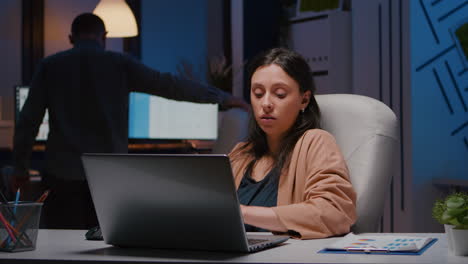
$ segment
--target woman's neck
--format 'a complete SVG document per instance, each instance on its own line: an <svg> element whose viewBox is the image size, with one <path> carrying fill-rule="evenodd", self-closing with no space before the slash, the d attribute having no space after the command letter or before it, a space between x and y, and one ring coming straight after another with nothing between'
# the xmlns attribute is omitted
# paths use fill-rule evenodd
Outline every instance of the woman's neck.
<svg viewBox="0 0 468 264"><path fill-rule="evenodd" d="M275 157L277 156L277 155L280 151L280 145L282 137L278 136L267 136L267 142L270 154L271 155Z"/></svg>

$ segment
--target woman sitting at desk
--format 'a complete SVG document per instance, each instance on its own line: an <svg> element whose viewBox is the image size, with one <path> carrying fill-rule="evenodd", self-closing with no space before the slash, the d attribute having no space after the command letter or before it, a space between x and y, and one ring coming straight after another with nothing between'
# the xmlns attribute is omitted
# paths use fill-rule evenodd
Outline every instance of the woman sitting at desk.
<svg viewBox="0 0 468 264"><path fill-rule="evenodd" d="M307 63L298 53L282 48L275 48L259 56L253 61L249 75L251 104L253 109L248 140L237 145L230 154L231 161L242 212L247 231L265 231L284 232L294 237L303 239L320 238L347 233L356 219L355 204L356 196L349 179L349 173L344 159L332 135L320 129L320 111L313 94L315 89L310 69Z"/></svg>

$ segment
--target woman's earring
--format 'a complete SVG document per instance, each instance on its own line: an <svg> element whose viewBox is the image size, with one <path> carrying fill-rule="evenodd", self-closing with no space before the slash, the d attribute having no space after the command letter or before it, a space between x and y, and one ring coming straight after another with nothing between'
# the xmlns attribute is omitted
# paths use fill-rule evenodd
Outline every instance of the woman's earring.
<svg viewBox="0 0 468 264"><path fill-rule="evenodd" d="M304 113L305 111L304 107L302 110L301 108L301 112Z"/></svg>

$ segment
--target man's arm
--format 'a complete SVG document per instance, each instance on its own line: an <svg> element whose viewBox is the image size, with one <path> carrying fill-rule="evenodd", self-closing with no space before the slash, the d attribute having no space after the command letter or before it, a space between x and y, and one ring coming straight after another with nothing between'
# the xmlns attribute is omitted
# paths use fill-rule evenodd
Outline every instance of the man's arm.
<svg viewBox="0 0 468 264"><path fill-rule="evenodd" d="M17 188L29 178L28 172L33 145L46 109L46 90L44 86L44 63L41 63L38 70L34 76L27 99L24 104L15 128L14 141L13 161L14 163L14 178L13 187Z"/></svg>
<svg viewBox="0 0 468 264"><path fill-rule="evenodd" d="M148 67L134 59L127 58L126 68L129 75L129 81L131 85L131 91L141 92L155 95L175 100L183 101L187 101L199 103L217 103L226 108L239 107L248 110L248 105L241 99L233 96L215 87L180 78L168 73L162 73Z"/></svg>

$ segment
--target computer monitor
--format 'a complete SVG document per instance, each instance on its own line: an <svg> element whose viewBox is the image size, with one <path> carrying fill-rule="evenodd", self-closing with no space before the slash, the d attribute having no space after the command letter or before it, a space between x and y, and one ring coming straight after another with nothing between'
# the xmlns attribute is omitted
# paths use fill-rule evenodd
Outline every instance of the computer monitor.
<svg viewBox="0 0 468 264"><path fill-rule="evenodd" d="M134 142L158 140L182 140L186 139L209 140L214 140L217 138L218 116L218 108L217 104L201 104L171 100L156 96L141 93L131 92L129 99L129 139ZM29 86L15 86L15 108L16 120L18 120L20 112L27 98L29 91ZM47 110L40 126L36 141L46 141L49 131L49 116Z"/></svg>
<svg viewBox="0 0 468 264"><path fill-rule="evenodd" d="M183 139L214 140L217 138L218 124L218 104L203 104L178 101L141 93L131 92L129 100L129 135L130 141L135 140L179 140Z"/></svg>
<svg viewBox="0 0 468 264"><path fill-rule="evenodd" d="M15 86L15 120L18 121L20 112L28 96L29 90L29 86ZM49 130L49 117L47 109L41 124L40 125L38 133L36 137L36 141L46 141L48 136Z"/></svg>

